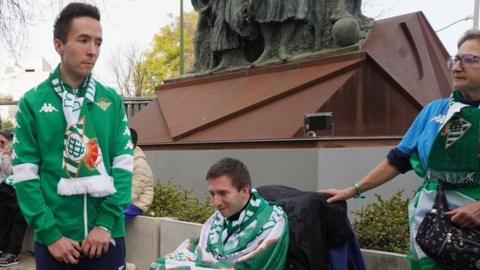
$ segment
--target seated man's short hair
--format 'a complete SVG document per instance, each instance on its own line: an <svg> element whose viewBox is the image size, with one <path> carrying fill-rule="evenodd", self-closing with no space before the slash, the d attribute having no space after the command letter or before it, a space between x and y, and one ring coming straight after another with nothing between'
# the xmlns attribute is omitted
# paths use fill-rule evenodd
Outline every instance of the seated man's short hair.
<svg viewBox="0 0 480 270"><path fill-rule="evenodd" d="M232 158L223 158L212 166L208 171L206 176L206 180L214 179L223 176L229 176L232 180L234 186L239 190L247 186L251 188L251 180L249 172L246 166L240 160Z"/></svg>

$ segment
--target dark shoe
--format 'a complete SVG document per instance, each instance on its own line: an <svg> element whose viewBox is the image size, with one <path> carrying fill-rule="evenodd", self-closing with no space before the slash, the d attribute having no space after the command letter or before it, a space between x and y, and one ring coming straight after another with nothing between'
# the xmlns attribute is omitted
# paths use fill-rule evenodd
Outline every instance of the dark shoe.
<svg viewBox="0 0 480 270"><path fill-rule="evenodd" d="M4 267L18 264L19 263L18 258L19 257L15 255L10 253L5 253L0 256L0 267Z"/></svg>

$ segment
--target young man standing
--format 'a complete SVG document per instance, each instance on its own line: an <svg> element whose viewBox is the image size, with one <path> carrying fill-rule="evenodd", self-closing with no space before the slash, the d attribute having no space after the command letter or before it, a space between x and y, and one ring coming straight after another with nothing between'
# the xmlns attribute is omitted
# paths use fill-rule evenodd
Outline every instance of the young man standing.
<svg viewBox="0 0 480 270"><path fill-rule="evenodd" d="M99 54L102 41L102 33L99 10L94 6L82 3L71 3L64 8L56 19L54 27L54 46L61 59L60 63L47 80L25 94L19 101L13 151L12 155L15 186L19 203L28 224L34 228L36 241L35 246L36 267L40 270L71 269L95 269L123 269L125 265L125 255L123 210L130 200L131 192L131 178L133 165L132 146L126 117L120 96L113 90L96 81L91 73Z"/></svg>
<svg viewBox="0 0 480 270"><path fill-rule="evenodd" d="M213 205L217 210L206 222L202 227L199 239L187 239L172 253L158 259L151 265L151 270L175 269L216 269L228 269L284 270L289 240L289 230L287 216L281 208L271 204L264 200L251 185L250 175L245 165L240 160L229 158L224 158L212 166L209 170L206 178Z"/></svg>

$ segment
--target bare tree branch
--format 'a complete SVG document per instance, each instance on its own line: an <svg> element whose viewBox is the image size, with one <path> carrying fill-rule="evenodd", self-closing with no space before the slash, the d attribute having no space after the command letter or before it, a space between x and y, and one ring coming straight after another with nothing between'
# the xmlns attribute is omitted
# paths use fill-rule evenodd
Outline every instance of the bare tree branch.
<svg viewBox="0 0 480 270"><path fill-rule="evenodd" d="M369 16L375 19L378 19L383 17L397 7L397 6L402 2L398 0L394 2L389 4L388 6L384 3L379 1L369 0L363 0L362 5L362 10L364 14L368 12ZM375 13L372 14L371 10L375 10Z"/></svg>
<svg viewBox="0 0 480 270"><path fill-rule="evenodd" d="M33 17L34 4L32 0L0 0L0 33L2 46L6 48L10 54L15 55L19 48L23 47L25 41L27 36L26 27L31 21Z"/></svg>
<svg viewBox="0 0 480 270"><path fill-rule="evenodd" d="M142 70L142 63L144 58L144 54L134 46L130 46L124 50L118 49L113 53L109 61L113 77L118 88L124 96L142 96L146 79L144 72Z"/></svg>
<svg viewBox="0 0 480 270"><path fill-rule="evenodd" d="M45 17L44 12L47 10L55 9L60 10L67 2L73 2L73 0L51 0L47 1L29 0L0 0L0 46L6 49L11 56L17 57L26 46L28 39L28 27L36 22L40 18ZM89 0L90 3L97 5L97 2L101 2L105 8L105 1L95 0Z"/></svg>

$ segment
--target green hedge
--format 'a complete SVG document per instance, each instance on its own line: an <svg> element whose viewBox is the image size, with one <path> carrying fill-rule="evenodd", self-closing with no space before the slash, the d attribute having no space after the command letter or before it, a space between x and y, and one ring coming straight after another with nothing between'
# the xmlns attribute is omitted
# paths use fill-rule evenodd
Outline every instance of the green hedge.
<svg viewBox="0 0 480 270"><path fill-rule="evenodd" d="M362 248L379 250L406 254L408 252L409 238L408 215L408 209L409 199L402 197L404 191L398 191L393 197L387 200L383 199L380 195L375 194L376 200L375 202L368 204L359 211L353 211L354 217L353 227Z"/></svg>
<svg viewBox="0 0 480 270"><path fill-rule="evenodd" d="M208 199L201 201L196 198L192 197L193 190L187 190L180 186L168 182L164 184L160 183L154 187L154 199L148 214L155 217L173 217L179 220L200 223L204 223L215 210L211 205Z"/></svg>

